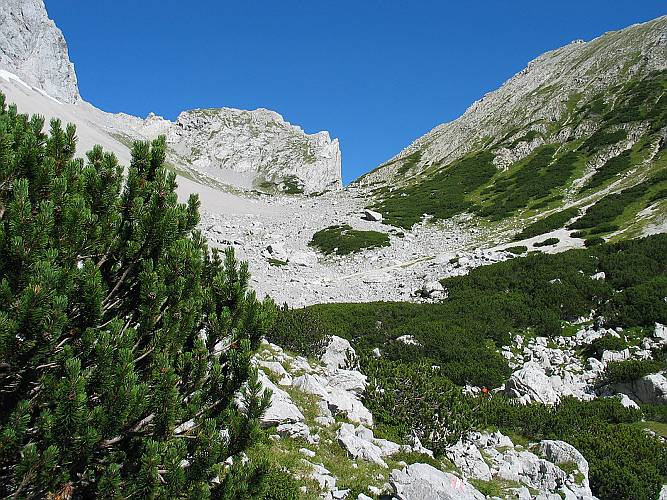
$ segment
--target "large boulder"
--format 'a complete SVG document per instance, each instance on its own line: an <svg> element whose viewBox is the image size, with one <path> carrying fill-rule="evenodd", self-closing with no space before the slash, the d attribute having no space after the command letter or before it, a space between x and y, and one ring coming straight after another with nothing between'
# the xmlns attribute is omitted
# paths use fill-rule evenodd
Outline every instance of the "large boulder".
<svg viewBox="0 0 667 500"><path fill-rule="evenodd" d="M264 389L271 391L270 405L259 421L263 427L269 427L285 423L304 422L304 416L285 391L277 387L266 375L263 371L258 370L258 379Z"/></svg>
<svg viewBox="0 0 667 500"><path fill-rule="evenodd" d="M555 440L544 440L539 443L539 449L544 455L546 459L558 465L568 462L572 462L576 463L579 470L581 472L586 476L588 476L589 468L589 464L582 454L573 446L563 441Z"/></svg>
<svg viewBox="0 0 667 500"><path fill-rule="evenodd" d="M273 242L266 247L268 254L271 258L285 262L289 261L289 255L287 251L283 242Z"/></svg>
<svg viewBox="0 0 667 500"><path fill-rule="evenodd" d="M292 387L307 394L316 395L326 400L328 393L324 386L320 377L308 374L304 374L304 375L294 378L292 382Z"/></svg>
<svg viewBox="0 0 667 500"><path fill-rule="evenodd" d="M325 365L327 369L332 370L340 368L345 368L347 365L347 360L354 357L356 353L347 340L337 336L331 336L329 343L321 357L321 362Z"/></svg>
<svg viewBox="0 0 667 500"><path fill-rule="evenodd" d="M329 408L334 414L343 414L349 420L353 422L371 426L373 425L373 418L371 413L356 396L340 388L332 387L327 387L328 392L326 400Z"/></svg>
<svg viewBox="0 0 667 500"><path fill-rule="evenodd" d="M383 450L379 446L364 438L368 437L363 434L366 429L362 427L358 433L352 424L343 423L337 433L337 439L339 443L353 458L357 458L375 463L384 468L388 467L386 463L383 459Z"/></svg>
<svg viewBox="0 0 667 500"><path fill-rule="evenodd" d="M370 221L379 222L381 222L383 217L381 213L369 209L365 209L362 215L362 219Z"/></svg>
<svg viewBox="0 0 667 500"><path fill-rule="evenodd" d="M460 441L455 444L447 448L446 455L463 473L470 477L487 481L492 478L490 469L484 458L478 448L473 443L466 441Z"/></svg>
<svg viewBox="0 0 667 500"><path fill-rule="evenodd" d="M644 404L667 404L667 380L663 374L656 373L648 375L629 383L616 384L613 388L614 392L625 394L637 403Z"/></svg>
<svg viewBox="0 0 667 500"><path fill-rule="evenodd" d="M338 388L357 394L362 394L366 388L367 382L367 376L355 370L336 369L328 378L328 381L330 386Z"/></svg>
<svg viewBox="0 0 667 500"><path fill-rule="evenodd" d="M538 364L534 362L529 362L524 364L522 368L511 375L505 386L505 392L508 396L518 398L525 402L535 401L545 404L556 404L560 399L558 394L554 389L552 381Z"/></svg>
<svg viewBox="0 0 667 500"><path fill-rule="evenodd" d="M395 497L399 500L484 500L485 496L469 483L452 474L441 471L427 464L416 463L408 466L401 470L393 470L390 475L390 483Z"/></svg>

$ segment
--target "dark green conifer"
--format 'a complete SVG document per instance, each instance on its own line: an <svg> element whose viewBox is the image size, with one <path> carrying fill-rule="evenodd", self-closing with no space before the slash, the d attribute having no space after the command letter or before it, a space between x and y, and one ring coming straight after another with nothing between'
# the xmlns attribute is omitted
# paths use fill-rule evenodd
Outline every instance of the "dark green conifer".
<svg viewBox="0 0 667 500"><path fill-rule="evenodd" d="M186 205L177 202L175 175L164 170L166 139L135 144L126 178L115 157L96 146L84 159L75 159L76 129L53 120L48 134L43 133L44 119L18 114L0 93L0 495L17 498L54 497L154 498L225 496L230 477L257 477L263 467L253 464L225 469L224 460L245 450L258 435L257 421L268 401L259 390L249 358L274 318L274 305L269 301L259 302L248 288L248 265L237 261L232 250L211 252L197 229L199 201L192 195Z"/></svg>

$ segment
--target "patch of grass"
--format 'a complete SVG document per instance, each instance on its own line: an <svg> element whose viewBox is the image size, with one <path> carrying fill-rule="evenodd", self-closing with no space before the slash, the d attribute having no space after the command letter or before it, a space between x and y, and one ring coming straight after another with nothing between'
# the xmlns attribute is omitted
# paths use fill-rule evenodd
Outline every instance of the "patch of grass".
<svg viewBox="0 0 667 500"><path fill-rule="evenodd" d="M289 263L288 262L278 259L273 258L269 258L268 261L271 266L279 267L284 266L285 266Z"/></svg>
<svg viewBox="0 0 667 500"><path fill-rule="evenodd" d="M524 228L521 232L514 236L514 241L531 238L538 235L550 232L556 229L562 228L565 224L579 213L578 208L574 207L554 213Z"/></svg>
<svg viewBox="0 0 667 500"><path fill-rule="evenodd" d="M303 185L300 179L293 175L283 177L282 182L282 189L283 193L292 195L297 194L301 194L304 192Z"/></svg>
<svg viewBox="0 0 667 500"><path fill-rule="evenodd" d="M397 173L403 175L409 171L412 168L416 166L421 158L421 151L416 151L418 152L413 153L402 159L402 165L397 169Z"/></svg>
<svg viewBox="0 0 667 500"><path fill-rule="evenodd" d="M638 423L642 428L650 430L654 432L658 435L666 439L667 439L667 423L662 422L650 421L645 421Z"/></svg>
<svg viewBox="0 0 667 500"><path fill-rule="evenodd" d="M548 238L540 242L536 242L532 245L535 247L553 246L559 243L559 238L555 238L551 237L553 238Z"/></svg>
<svg viewBox="0 0 667 500"><path fill-rule="evenodd" d="M477 479L469 479L469 482L483 494L489 497L494 497L507 498L511 489L518 488L523 485L519 482L507 480L499 478L495 478L488 481Z"/></svg>
<svg viewBox="0 0 667 500"><path fill-rule="evenodd" d="M390 240L388 234L375 231L365 231L352 229L350 225L337 225L326 228L315 233L313 236L309 246L314 247L324 254L330 254L345 255L367 249L388 246L390 245Z"/></svg>
<svg viewBox="0 0 667 500"><path fill-rule="evenodd" d="M509 252L516 255L519 255L527 252L528 248L529 247L523 246L513 246L503 249L507 252Z"/></svg>

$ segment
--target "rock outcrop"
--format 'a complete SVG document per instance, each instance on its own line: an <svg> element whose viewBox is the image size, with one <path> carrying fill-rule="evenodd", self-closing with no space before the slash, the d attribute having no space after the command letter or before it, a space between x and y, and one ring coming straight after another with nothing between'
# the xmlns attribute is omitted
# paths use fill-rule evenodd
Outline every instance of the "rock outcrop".
<svg viewBox="0 0 667 500"><path fill-rule="evenodd" d="M75 103L80 99L74 67L68 56L67 45L62 33L48 16L43 0L3 0L0 5L0 69L14 74L33 87L60 101L67 103Z"/></svg>
<svg viewBox="0 0 667 500"><path fill-rule="evenodd" d="M269 184L284 190L302 191L309 193L341 188L341 156L337 139L331 140L327 131L307 135L302 129L287 122L276 112L264 109L249 111L226 108L193 110L181 113L168 135L168 141L173 148L188 157L195 168L214 174L220 170L250 175L250 181L254 187L262 188Z"/></svg>
<svg viewBox="0 0 667 500"><path fill-rule="evenodd" d="M486 497L469 483L450 473L443 472L427 464L418 463L407 466L402 470L393 470L390 481L394 496L399 500L482 500Z"/></svg>

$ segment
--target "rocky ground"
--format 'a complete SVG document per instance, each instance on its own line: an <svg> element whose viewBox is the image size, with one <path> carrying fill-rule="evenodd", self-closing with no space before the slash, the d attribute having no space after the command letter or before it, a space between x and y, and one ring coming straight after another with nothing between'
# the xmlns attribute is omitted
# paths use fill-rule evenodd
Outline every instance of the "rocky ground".
<svg viewBox="0 0 667 500"><path fill-rule="evenodd" d="M609 362L633 359L652 359L652 350L667 344L667 327L656 323L652 336L635 343L623 330L581 328L574 335L566 337L562 336L550 340L545 337L527 339L520 335L515 336L513 346L504 346L502 352L515 371L504 386L499 389L511 397L517 398L521 403L538 402L545 404L557 404L562 397L572 396L582 400L589 400L599 397L620 397L624 406L638 408L638 403L667 404L667 379L660 373L648 375L630 384L619 384L613 387L601 385L599 377ZM582 348L595 340L607 336L621 338L630 345L622 351L604 351L600 359L593 357L584 358Z"/></svg>
<svg viewBox="0 0 667 500"><path fill-rule="evenodd" d="M220 247L233 246L240 258L249 261L252 277L252 285L259 295L269 295L281 304L285 302L294 307L318 303L423 300L414 294L426 284L445 277L462 274L471 268L507 259L511 256L499 248L491 250L482 250L479 243L493 240L491 232L474 226L464 217L437 224L420 224L409 230L401 230L361 217L369 201L362 190L349 189L312 197L263 197L256 202L267 206L263 214L225 214L203 213L200 226L211 244ZM356 229L380 231L389 234L391 243L389 247L370 249L346 256L325 256L308 246L314 233L330 225L348 224ZM287 265L273 265L270 260L284 261Z"/></svg>
<svg viewBox="0 0 667 500"><path fill-rule="evenodd" d="M451 499L487 499L478 489L493 483L507 498L530 499L593 499L588 480L588 462L578 451L566 442L548 440L532 443L517 444L501 433L471 433L447 449L446 457L439 461L416 438L410 445L401 445L374 436L372 416L359 398L366 385L366 377L354 367L354 351L346 340L334 336L320 360L311 360L289 354L278 346L265 343L254 360L264 386L272 391L271 406L261 421L264 426L273 429L274 452L282 461L298 462L297 472L303 480L302 490L309 496L332 499L355 498L363 500L388 494L398 499L432 498Z"/></svg>

